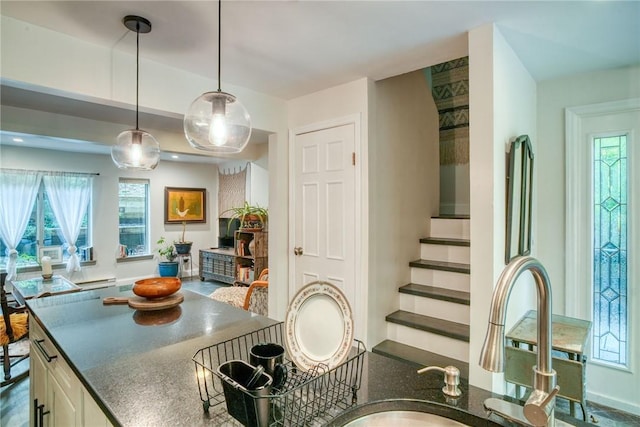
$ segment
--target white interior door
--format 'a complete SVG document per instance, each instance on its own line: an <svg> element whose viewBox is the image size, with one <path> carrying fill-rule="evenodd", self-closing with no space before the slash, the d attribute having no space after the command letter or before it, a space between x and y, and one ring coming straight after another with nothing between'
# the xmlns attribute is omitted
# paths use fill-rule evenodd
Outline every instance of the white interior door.
<svg viewBox="0 0 640 427"><path fill-rule="evenodd" d="M296 135L294 141L295 168L293 185L294 201L294 234L292 241L297 255L294 256L294 280L291 284L290 298L304 285L317 280L328 281L341 289L349 301L353 310L357 311L356 300L355 226L357 222L355 207L355 167L353 163L355 140L355 123L351 123Z"/></svg>

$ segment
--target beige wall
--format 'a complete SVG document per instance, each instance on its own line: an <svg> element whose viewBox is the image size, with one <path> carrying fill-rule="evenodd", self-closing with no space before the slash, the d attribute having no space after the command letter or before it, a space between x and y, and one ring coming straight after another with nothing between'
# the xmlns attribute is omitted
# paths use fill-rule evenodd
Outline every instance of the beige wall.
<svg viewBox="0 0 640 427"><path fill-rule="evenodd" d="M369 177L369 252L369 317L367 335L369 343L376 344L386 338L386 328L385 315L397 310L399 305L398 288L410 282L409 262L420 258L420 246L419 239L429 234L430 216L438 214L439 196L439 161L438 112L423 72L420 70L376 82L375 87L376 110L374 118L376 138L369 146L369 160L371 173Z"/></svg>
<svg viewBox="0 0 640 427"><path fill-rule="evenodd" d="M636 66L586 73L538 83L538 141L536 155L536 169L541 172L535 174L536 200L538 215L537 246L539 257L547 269L553 285L554 299L554 313L565 314L565 227L567 219L565 213L566 184L565 179L565 108L611 101L640 97L640 66Z"/></svg>

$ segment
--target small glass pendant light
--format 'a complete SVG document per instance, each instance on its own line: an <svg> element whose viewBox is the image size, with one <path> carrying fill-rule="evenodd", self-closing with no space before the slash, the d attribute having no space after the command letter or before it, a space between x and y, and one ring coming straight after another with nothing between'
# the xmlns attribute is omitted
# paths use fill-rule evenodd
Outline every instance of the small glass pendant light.
<svg viewBox="0 0 640 427"><path fill-rule="evenodd" d="M140 33L149 33L151 30L151 23L147 19L137 16L129 15L123 18L123 24L130 30L136 32L136 128L124 131L119 134L117 138L116 144L112 146L111 153L112 158L117 167L123 169L153 170L158 165L160 154L159 144L151 134L143 130L140 130L138 126L139 106L138 98L139 92L139 37Z"/></svg>
<svg viewBox="0 0 640 427"><path fill-rule="evenodd" d="M240 152L247 146L251 133L251 126L250 117L246 109L234 95L221 91L221 0L218 1L218 90L204 93L192 103L184 117L184 129L187 140L194 148L223 154Z"/></svg>

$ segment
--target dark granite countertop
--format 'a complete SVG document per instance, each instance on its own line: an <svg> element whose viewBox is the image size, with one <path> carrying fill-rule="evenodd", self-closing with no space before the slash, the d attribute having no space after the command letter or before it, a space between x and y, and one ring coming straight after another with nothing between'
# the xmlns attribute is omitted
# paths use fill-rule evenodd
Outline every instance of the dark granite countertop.
<svg viewBox="0 0 640 427"><path fill-rule="evenodd" d="M192 357L200 349L275 323L273 320L238 309L186 290L181 291L185 301L174 309L162 310L167 316L151 312L142 313L123 305L102 305L102 298L110 296L132 296L131 285L55 296L27 301L34 318L42 327L110 420L116 426L217 426L221 422L203 411ZM447 402L442 392L442 374L437 372L417 376L414 366L382 356L366 352L362 387L358 394L358 403L395 398L412 398L450 405L486 419L487 414L482 405L487 396L501 397L462 382L463 395L454 401Z"/></svg>

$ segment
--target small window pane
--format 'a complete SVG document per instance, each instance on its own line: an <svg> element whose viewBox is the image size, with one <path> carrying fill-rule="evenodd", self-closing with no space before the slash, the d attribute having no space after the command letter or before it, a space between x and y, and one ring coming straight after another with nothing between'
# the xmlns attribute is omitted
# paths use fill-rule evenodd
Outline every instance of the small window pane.
<svg viewBox="0 0 640 427"><path fill-rule="evenodd" d="M610 137L602 137L594 138L593 167L594 220L593 227L594 258L593 277L593 299L594 303L593 320L593 358L602 361L624 367L628 366L627 354L628 332L627 277L627 138L626 134Z"/></svg>
<svg viewBox="0 0 640 427"><path fill-rule="evenodd" d="M150 252L148 225L149 223L149 182L141 180L120 179L119 186L119 243L125 247L123 249L127 256L149 254Z"/></svg>

